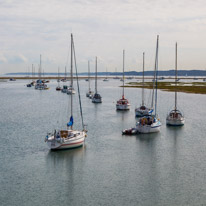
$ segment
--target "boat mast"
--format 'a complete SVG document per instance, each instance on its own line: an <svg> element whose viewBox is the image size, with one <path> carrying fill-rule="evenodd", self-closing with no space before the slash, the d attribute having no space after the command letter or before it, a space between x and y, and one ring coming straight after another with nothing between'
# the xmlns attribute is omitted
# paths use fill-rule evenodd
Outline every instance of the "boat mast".
<svg viewBox="0 0 206 206"><path fill-rule="evenodd" d="M97 95L97 58L96 56L96 60L95 73L95 92Z"/></svg>
<svg viewBox="0 0 206 206"><path fill-rule="evenodd" d="M90 61L88 61L88 74L89 88L89 93L91 91L90 84Z"/></svg>
<svg viewBox="0 0 206 206"><path fill-rule="evenodd" d="M60 82L59 77L59 66L58 69L58 88L59 86L59 80Z"/></svg>
<svg viewBox="0 0 206 206"><path fill-rule="evenodd" d="M73 68L73 48L72 50L73 46L73 36L71 33L71 88L73 88L73 78L72 80L73 76L72 74ZM73 95L71 92L71 117L73 117ZM73 129L73 123L71 126L71 129Z"/></svg>
<svg viewBox="0 0 206 206"><path fill-rule="evenodd" d="M159 35L157 35L157 39L156 52L155 67L155 80L156 84L155 99L155 116L156 118L157 108L157 83L158 69L158 54L159 40Z"/></svg>
<svg viewBox="0 0 206 206"><path fill-rule="evenodd" d="M65 82L66 80L66 65L65 67Z"/></svg>
<svg viewBox="0 0 206 206"><path fill-rule="evenodd" d="M33 74L34 76L33 67L33 63L32 65L32 81L34 81L34 77Z"/></svg>
<svg viewBox="0 0 206 206"><path fill-rule="evenodd" d="M123 94L122 98L124 99L124 65L125 61L124 63L125 55L125 50L123 50Z"/></svg>
<svg viewBox="0 0 206 206"><path fill-rule="evenodd" d="M40 60L39 73L39 77L41 80L41 53L40 55Z"/></svg>
<svg viewBox="0 0 206 206"><path fill-rule="evenodd" d="M142 106L144 106L144 60L145 54L143 51L143 73L142 86Z"/></svg>
<svg viewBox="0 0 206 206"><path fill-rule="evenodd" d="M175 74L175 112L177 109L177 41L176 43L175 56L175 71L176 69Z"/></svg>

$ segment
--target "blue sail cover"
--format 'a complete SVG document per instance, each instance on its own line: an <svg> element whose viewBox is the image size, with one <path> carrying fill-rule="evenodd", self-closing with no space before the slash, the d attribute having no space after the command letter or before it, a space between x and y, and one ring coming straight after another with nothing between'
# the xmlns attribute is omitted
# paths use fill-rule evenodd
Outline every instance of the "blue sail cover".
<svg viewBox="0 0 206 206"><path fill-rule="evenodd" d="M73 115L72 117L71 115L70 120L67 124L67 126L72 126L73 124Z"/></svg>
<svg viewBox="0 0 206 206"><path fill-rule="evenodd" d="M153 112L153 108L151 111L148 112L151 113Z"/></svg>

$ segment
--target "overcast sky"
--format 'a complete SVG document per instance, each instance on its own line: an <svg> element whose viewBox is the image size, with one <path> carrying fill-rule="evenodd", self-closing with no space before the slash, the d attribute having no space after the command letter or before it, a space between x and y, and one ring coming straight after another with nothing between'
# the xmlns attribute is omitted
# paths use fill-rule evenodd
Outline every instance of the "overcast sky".
<svg viewBox="0 0 206 206"><path fill-rule="evenodd" d="M165 70L174 69L175 57L175 42L178 41L178 69L206 69L206 4L205 0L101 0L24 0L0 0L0 74L11 72L27 72L33 63L37 71L40 53L42 56L42 67L45 72L57 72L59 66L62 73L66 64L69 67L68 57L70 49L70 33L73 32L78 66L80 72L87 71L87 61L91 60L91 70L94 70L94 64L95 56L98 56L98 70L101 71L122 71L122 52L125 48L125 70L130 71L142 71L142 53L145 52L146 71L153 69L155 53L156 40L156 36L160 35L159 50L159 70Z"/></svg>

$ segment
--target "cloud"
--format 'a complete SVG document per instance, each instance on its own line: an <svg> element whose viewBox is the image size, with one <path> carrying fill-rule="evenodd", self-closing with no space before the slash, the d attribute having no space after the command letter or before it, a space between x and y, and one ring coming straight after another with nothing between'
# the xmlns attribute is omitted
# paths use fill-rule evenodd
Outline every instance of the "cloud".
<svg viewBox="0 0 206 206"><path fill-rule="evenodd" d="M28 61L26 57L22 54L16 54L16 55L8 57L8 63L14 64L25 63Z"/></svg>
<svg viewBox="0 0 206 206"><path fill-rule="evenodd" d="M6 57L4 56L5 55L0 53L0 64L3 63L7 63L8 61Z"/></svg>
<svg viewBox="0 0 206 206"><path fill-rule="evenodd" d="M173 52L174 41L181 42L181 47L185 50L190 49L195 52L200 52L200 56L204 56L202 52L206 47L205 39L206 25L206 13L205 15L206 3L202 0L172 0L107 0L103 1L93 0L46 0L42 1L38 0L34 1L20 0L2 0L0 3L0 15L1 39L0 37L1 51L5 54L3 59L0 55L1 67L5 62L6 58L8 63L19 63L39 63L39 54L42 54L45 66L48 70L55 71L58 66L64 68L67 61L68 52L70 44L70 33L74 32L75 47L80 69L85 70L89 59L93 61L95 56L102 57L99 59L100 69L105 70L105 66L116 68L122 68L122 50L126 49L126 61L128 67L134 67L136 59L141 58L142 51L146 51L147 58L153 60L156 35L160 33L160 51L163 51L162 57L165 66L170 68L173 63L169 54ZM183 66L185 69L194 67L197 61L203 68L205 64L204 60L200 60L196 55L191 53L188 57L189 61L184 61ZM152 65L155 63L151 62L146 64Z"/></svg>

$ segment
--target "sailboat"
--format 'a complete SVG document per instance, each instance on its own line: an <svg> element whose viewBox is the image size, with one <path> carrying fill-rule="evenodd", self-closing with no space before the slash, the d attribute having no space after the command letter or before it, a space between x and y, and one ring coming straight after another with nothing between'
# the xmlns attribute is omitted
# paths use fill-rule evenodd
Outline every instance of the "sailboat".
<svg viewBox="0 0 206 206"><path fill-rule="evenodd" d="M108 76L107 78L108 74L107 69L106 70L106 78L103 79L103 81L109 81Z"/></svg>
<svg viewBox="0 0 206 206"><path fill-rule="evenodd" d="M69 95L72 95L76 93L73 87L73 66L71 66L70 75L71 84L70 85L67 91L68 96ZM72 51L71 50L71 52L72 52ZM71 60L71 62L72 62L72 61Z"/></svg>
<svg viewBox="0 0 206 206"><path fill-rule="evenodd" d="M25 86L30 87L32 87L32 85L33 84L29 83ZM29 71L29 67L28 70L28 77L30 82L30 78L29 74L30 72Z"/></svg>
<svg viewBox="0 0 206 206"><path fill-rule="evenodd" d="M65 68L65 77L62 79L61 80L62 82L66 82L67 81L67 77L66 74L67 76L66 65Z"/></svg>
<svg viewBox="0 0 206 206"><path fill-rule="evenodd" d="M62 94L63 93L67 93L68 89L68 86L66 84L62 86L64 87L61 89ZM65 82L67 81L66 75L67 71L66 73L66 66L65 69L65 78L64 78L60 81Z"/></svg>
<svg viewBox="0 0 206 206"><path fill-rule="evenodd" d="M147 115L151 115L152 111L153 111L152 109L145 106L144 99L144 66L145 54L143 51L143 69L142 84L142 102L141 106L135 109L135 116L137 117L141 117Z"/></svg>
<svg viewBox="0 0 206 206"><path fill-rule="evenodd" d="M45 83L43 81L41 77L42 68L41 67L41 56L40 54L40 58L39 73L39 78L36 82L35 89L40 90L45 90L49 89Z"/></svg>
<svg viewBox="0 0 206 206"><path fill-rule="evenodd" d="M89 86L89 90L86 94L86 97L92 98L92 97L94 93L95 92L91 91L90 82L90 63L88 60L88 80Z"/></svg>
<svg viewBox="0 0 206 206"><path fill-rule="evenodd" d="M57 78L58 86L56 87L56 91L61 91L60 83L59 72L59 67L58 69L58 80Z"/></svg>
<svg viewBox="0 0 206 206"><path fill-rule="evenodd" d="M116 109L119 110L128 110L130 109L130 105L128 100L124 97L124 78L125 80L124 75L124 64L125 54L125 50L123 50L123 88L122 92L123 90L122 97L121 99L117 101L116 105Z"/></svg>
<svg viewBox="0 0 206 206"><path fill-rule="evenodd" d="M175 106L173 110L169 112L168 116L167 114L166 123L167 125L176 126L180 126L184 125L185 121L184 115L182 114L180 110L177 109L177 44L176 42L175 57L175 69L176 73L175 78Z"/></svg>
<svg viewBox="0 0 206 206"><path fill-rule="evenodd" d="M92 98L92 102L95 103L102 103L102 99L101 95L97 92L97 56L96 58L95 73L95 93Z"/></svg>
<svg viewBox="0 0 206 206"><path fill-rule="evenodd" d="M84 143L86 135L86 131L84 127L82 112L81 103L80 94L79 95L79 101L80 109L82 124L82 129L81 131L73 129L74 122L73 117L73 95L71 95L71 113L70 120L67 124L67 129L57 130L54 131L54 133L48 133L45 139L45 142L47 142L49 148L53 150L68 149L76 148L84 145ZM71 70L73 66L73 61L74 59L76 70L77 70L76 60L74 46L73 36L71 33ZM78 75L77 77L78 92L79 94L80 93L78 79Z"/></svg>
<svg viewBox="0 0 206 206"><path fill-rule="evenodd" d="M160 131L161 123L158 117L157 116L157 89L158 71L158 58L159 40L159 36L157 36L156 54L155 60L155 64L154 81L155 79L153 86L153 96L152 101L153 103L154 95L154 87L155 89L155 114L150 116L145 116L140 118L136 125L136 130L140 133L151 133L158 132Z"/></svg>

